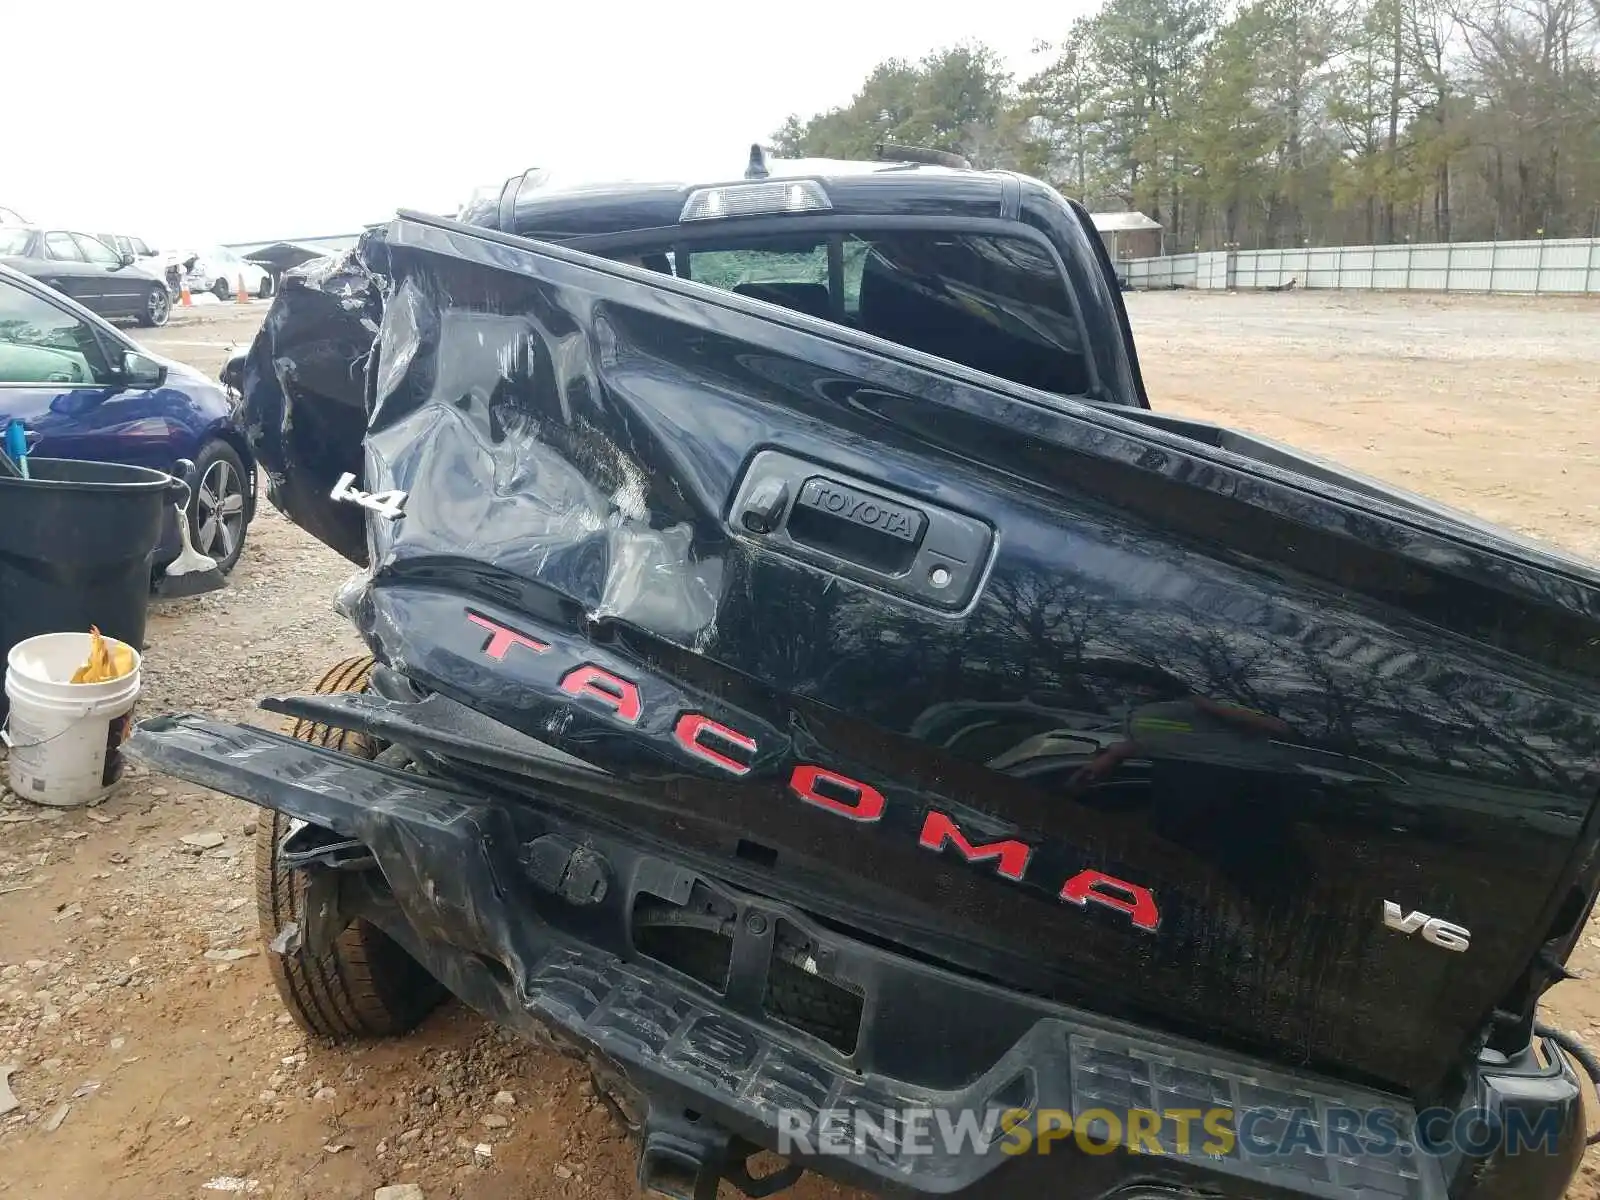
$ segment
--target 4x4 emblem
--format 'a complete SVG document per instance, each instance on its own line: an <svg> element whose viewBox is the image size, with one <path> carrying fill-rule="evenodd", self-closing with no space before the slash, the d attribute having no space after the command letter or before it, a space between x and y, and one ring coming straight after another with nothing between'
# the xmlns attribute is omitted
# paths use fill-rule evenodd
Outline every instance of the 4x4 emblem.
<svg viewBox="0 0 1600 1200"><path fill-rule="evenodd" d="M368 493L353 487L355 475L347 472L338 479L330 495L332 500L353 502L392 520L404 516L403 507L408 494L404 491L392 490L380 493Z"/></svg>

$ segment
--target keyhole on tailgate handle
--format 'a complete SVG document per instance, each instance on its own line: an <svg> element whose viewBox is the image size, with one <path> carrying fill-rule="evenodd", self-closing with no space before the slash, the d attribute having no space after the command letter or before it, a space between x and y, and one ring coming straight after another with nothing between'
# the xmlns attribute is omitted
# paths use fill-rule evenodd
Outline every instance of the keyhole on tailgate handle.
<svg viewBox="0 0 1600 1200"><path fill-rule="evenodd" d="M747 497L740 519L742 525L751 532L759 534L771 533L780 524L788 505L789 493L787 482L780 478L768 478L756 483Z"/></svg>
<svg viewBox="0 0 1600 1200"><path fill-rule="evenodd" d="M929 583L933 588L942 589L948 586L952 578L951 572L943 566L935 566L928 574Z"/></svg>

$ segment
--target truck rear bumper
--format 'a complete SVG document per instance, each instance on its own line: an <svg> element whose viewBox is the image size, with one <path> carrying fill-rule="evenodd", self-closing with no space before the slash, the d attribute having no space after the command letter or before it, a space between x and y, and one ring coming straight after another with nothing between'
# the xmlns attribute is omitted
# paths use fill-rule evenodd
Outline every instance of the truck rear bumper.
<svg viewBox="0 0 1600 1200"><path fill-rule="evenodd" d="M1584 1113L1575 1073L1558 1047L1544 1042L1511 1061L1478 1067L1458 1106L1422 1112L1398 1097L1309 1076L998 987L848 938L790 907L731 886L571 812L433 781L257 729L184 715L143 721L125 748L158 769L309 822L284 843L341 914L377 922L461 999L503 1025L606 1065L641 1111L641 1180L671 1196L705 1197L721 1175L757 1194L741 1163L749 1147L762 1147L840 1181L894 1194L1149 1199L1181 1195L1557 1200L1583 1153ZM668 913L694 945L687 957L641 941L642 912Z"/></svg>

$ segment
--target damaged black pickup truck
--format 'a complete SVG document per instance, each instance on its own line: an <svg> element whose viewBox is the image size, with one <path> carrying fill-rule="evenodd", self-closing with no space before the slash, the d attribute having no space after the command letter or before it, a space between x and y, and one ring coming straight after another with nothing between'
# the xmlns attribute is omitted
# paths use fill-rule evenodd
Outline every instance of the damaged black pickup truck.
<svg viewBox="0 0 1600 1200"><path fill-rule="evenodd" d="M291 274L237 375L274 505L362 568L336 601L372 652L334 668L313 693L261 701L292 722L284 735L180 713L143 720L128 750L161 770L261 805L261 919L284 1000L307 1029L334 1037L404 1033L448 991L498 1022L579 1055L640 1141L640 1183L658 1194L709 1200L720 1179L765 1196L812 1170L884 1195L1021 1198L1324 1197L1556 1200L1586 1145L1580 1046L1536 1021L1595 900L1600 738L1600 577L1593 568L1284 446L1149 409L1114 271L1084 210L1035 180L899 154L874 162L772 162L759 152L723 180L571 188L531 173L453 221L405 211L350 253Z"/></svg>

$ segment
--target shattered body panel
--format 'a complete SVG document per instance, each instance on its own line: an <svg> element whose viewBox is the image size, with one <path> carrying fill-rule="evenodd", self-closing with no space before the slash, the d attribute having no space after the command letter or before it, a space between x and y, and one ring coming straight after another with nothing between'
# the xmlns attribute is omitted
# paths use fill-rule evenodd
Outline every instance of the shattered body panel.
<svg viewBox="0 0 1600 1200"><path fill-rule="evenodd" d="M1284 1072L1281 1086L1453 1106L1495 1087L1476 1058L1485 1043L1522 1064L1537 996L1559 973L1594 895L1594 766L1600 747L1600 578L1588 567L1291 450L1190 422L1032 391L808 316L588 255L410 213L317 279L284 289L245 371L275 504L369 572L342 604L385 671L379 696L279 700L276 707L408 745L454 800L419 782L413 810L374 773L241 743L195 719L144 723L132 747L167 768L371 844L387 881L365 903L450 987L513 1025L562 996L620 996L638 971L688 1004L661 1028L711 1006L758 1043L882 1084L890 1101L1001 1090L1022 1061L1076 1078L1084 1028L1169 1062L1207 1046L1235 1072ZM774 1026L762 999L774 949L739 932L752 903L835 955L814 972L860 1000L853 1028ZM683 905L694 886L723 897L729 969L721 984L639 939L638 895ZM901 1163L823 1165L845 1179L941 1192L1062 1194L1059 1164L1039 1176ZM1330 1159L1302 1175L1163 1166L1161 1186L1213 1186L1226 1195L1352 1195ZM598 855L610 900L536 896L542 837ZM705 1066L643 1059L605 1039L587 1007L555 1024L669 1092ZM1395 1173L1366 1163L1371 1196L1500 1195L1448 1179L1454 1163ZM753 1074L704 1084L726 1126L770 1146ZM1461 950L1386 925L1386 901L1470 933ZM343 473L405 500L389 517L327 499ZM1147 1170L1120 1156L1081 1168L1081 1196L1103 1195ZM1548 1100L1581 1130L1581 1104L1562 1064ZM903 1004L935 995L919 1028ZM364 426L364 458L350 462L354 421Z"/></svg>
<svg viewBox="0 0 1600 1200"><path fill-rule="evenodd" d="M314 261L289 274L241 365L238 386L248 401L243 409L246 433L262 458L269 500L314 536L359 565L366 565L361 509L324 503L334 480L347 471L361 476L360 443L367 423L365 371L382 308L376 280L353 252Z"/></svg>

